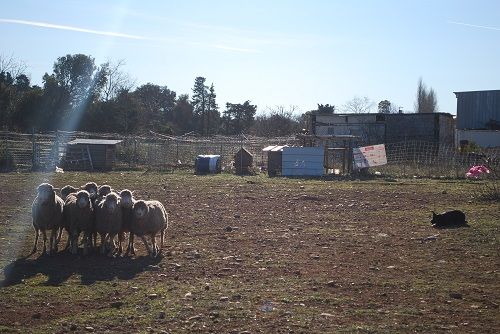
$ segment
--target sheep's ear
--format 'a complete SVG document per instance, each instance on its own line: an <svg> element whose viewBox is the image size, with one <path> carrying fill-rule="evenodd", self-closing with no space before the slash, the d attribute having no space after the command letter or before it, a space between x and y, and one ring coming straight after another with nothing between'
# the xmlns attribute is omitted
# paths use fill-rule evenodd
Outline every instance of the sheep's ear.
<svg viewBox="0 0 500 334"><path fill-rule="evenodd" d="M433 218L436 217L436 213L433 211L431 211L433 215Z"/></svg>

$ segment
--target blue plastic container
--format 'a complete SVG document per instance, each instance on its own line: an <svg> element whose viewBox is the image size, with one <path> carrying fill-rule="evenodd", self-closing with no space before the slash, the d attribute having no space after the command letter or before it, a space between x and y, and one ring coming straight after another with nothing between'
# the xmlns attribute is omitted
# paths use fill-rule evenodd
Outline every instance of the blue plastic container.
<svg viewBox="0 0 500 334"><path fill-rule="evenodd" d="M196 157L195 164L195 173L197 174L220 173L221 169L220 164L220 155L199 155Z"/></svg>

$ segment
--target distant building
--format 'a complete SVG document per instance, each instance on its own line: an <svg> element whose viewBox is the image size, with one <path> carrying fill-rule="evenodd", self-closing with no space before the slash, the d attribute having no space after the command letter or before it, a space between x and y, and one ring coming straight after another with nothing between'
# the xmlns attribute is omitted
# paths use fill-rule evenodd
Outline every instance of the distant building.
<svg viewBox="0 0 500 334"><path fill-rule="evenodd" d="M385 143L401 142L407 140L418 140L450 145L454 145L454 130L455 126L453 116L448 113L403 113L391 114L379 113L357 114L322 114L314 112L308 112L308 129L311 134L318 135L352 135L360 137L362 143L367 145Z"/></svg>
<svg viewBox="0 0 500 334"><path fill-rule="evenodd" d="M111 170L114 166L116 158L116 145L123 141L121 140L93 139L76 139L67 143L67 146L63 162L64 169L71 170Z"/></svg>
<svg viewBox="0 0 500 334"><path fill-rule="evenodd" d="M457 100L457 145L464 145L472 142L483 147L496 147L500 146L500 90L488 90L486 91L477 91L455 92Z"/></svg>

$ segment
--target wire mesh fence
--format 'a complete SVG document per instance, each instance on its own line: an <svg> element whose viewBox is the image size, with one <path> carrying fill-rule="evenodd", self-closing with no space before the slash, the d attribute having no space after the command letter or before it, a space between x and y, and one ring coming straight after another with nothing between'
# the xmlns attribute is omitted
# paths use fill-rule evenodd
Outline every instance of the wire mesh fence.
<svg viewBox="0 0 500 334"><path fill-rule="evenodd" d="M266 138L241 135L229 137L223 136L216 136L208 138L192 137L171 137L154 134L147 136L125 136L114 134L75 132L65 132L61 131L44 134L23 134L5 131L0 133L0 165L3 171L14 170L26 171L39 169L52 170L63 164L69 141L76 139L117 139L122 141L116 147L114 161L114 169L137 168L145 168L162 170L183 167L193 167L197 156L203 154L216 154L220 155L225 168L229 168L233 158L237 151L244 147L253 155L255 166L265 166L268 156L262 152L263 148L269 145L297 145L296 137L286 137Z"/></svg>
<svg viewBox="0 0 500 334"><path fill-rule="evenodd" d="M402 141L404 142L391 143L385 144L387 159L387 165L375 167L376 170L384 174L396 176L417 177L429 177L462 178L471 166L482 164L486 164L497 171L500 164L500 148L486 149L475 152L463 152L450 145L445 145L433 142L417 141Z"/></svg>
<svg viewBox="0 0 500 334"><path fill-rule="evenodd" d="M147 136L126 136L115 134L72 132L56 132L44 134L23 134L4 131L0 133L0 170L4 171L17 170L22 171L41 170L53 170L63 162L69 141L76 139L118 139L122 141L116 146L114 169L147 169L170 170L177 168L193 168L196 156L203 154L217 154L221 156L223 168L227 170L231 168L234 155L243 147L253 155L254 166L266 166L267 154L261 150L268 145L283 145L296 146L300 144L294 136L288 137L266 138L240 135L232 137L216 136L208 138L192 137L170 137L154 134ZM471 166L479 164L488 164L492 169L500 170L500 148L484 149L474 152L461 152L453 146L430 142L413 140L386 144L387 165L374 167L373 170L393 177L433 177L462 178Z"/></svg>

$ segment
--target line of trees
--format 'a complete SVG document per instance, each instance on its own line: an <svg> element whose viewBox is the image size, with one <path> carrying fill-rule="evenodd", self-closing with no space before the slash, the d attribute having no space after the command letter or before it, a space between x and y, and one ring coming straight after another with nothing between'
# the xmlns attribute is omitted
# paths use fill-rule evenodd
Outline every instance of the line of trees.
<svg viewBox="0 0 500 334"><path fill-rule="evenodd" d="M93 57L82 54L60 56L54 63L52 73L44 73L42 86L32 85L26 73L26 65L10 57L0 56L0 128L28 132L34 128L38 131L75 130L94 132L114 132L128 134L135 134L153 131L165 134L177 134L194 133L205 136L217 134L232 135L244 132L262 136L283 136L295 133L305 127L305 115L297 116L297 111L295 107L286 108L282 106L267 109L264 113L257 115L257 107L248 100L241 103L227 103L222 113L217 103L214 83L208 84L206 78L200 76L195 78L191 94L178 94L167 86L148 83L138 86L123 69L125 61L109 62L97 66ZM433 89L427 89L420 78L418 85L415 112L437 112L437 100ZM370 113L376 104L366 97L355 97L340 107L340 112L349 113ZM378 103L378 113L398 113L398 108L387 99ZM337 113L336 106L328 104L318 104L316 112L325 113Z"/></svg>
<svg viewBox="0 0 500 334"><path fill-rule="evenodd" d="M274 116L262 115L256 123L257 106L252 104L250 100L239 103L226 103L226 109L220 113L214 84L207 85L205 77L195 77L192 95L178 94L167 86L148 83L135 87L135 83L123 69L124 61L114 63L108 62L97 66L93 57L81 54L61 56L55 61L52 73L45 73L42 86L32 85L25 71L27 66L11 58L0 56L0 128L26 132L34 128L38 131L69 130L76 130L98 132L113 132L129 134L153 131L165 134L182 134L191 132L201 135L252 133L263 131L256 129L261 121ZM291 120L293 115L286 114Z"/></svg>

